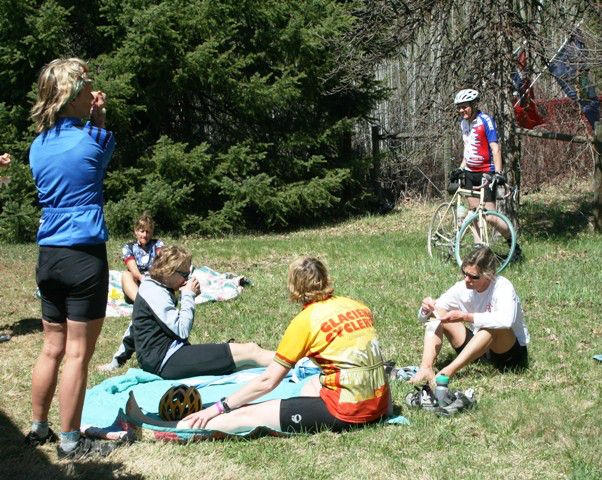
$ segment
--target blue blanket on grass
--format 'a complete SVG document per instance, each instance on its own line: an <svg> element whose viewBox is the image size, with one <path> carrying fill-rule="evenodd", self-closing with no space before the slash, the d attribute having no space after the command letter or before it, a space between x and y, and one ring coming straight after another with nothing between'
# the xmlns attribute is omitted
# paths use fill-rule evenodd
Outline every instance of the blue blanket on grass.
<svg viewBox="0 0 602 480"><path fill-rule="evenodd" d="M223 397L231 394L237 390L243 385L265 370L262 368L254 368L223 376L199 376L186 379L174 380L163 380L159 376L148 373L140 369L130 369L123 375L109 378L86 392L82 418L82 425L90 425L101 428L111 427L120 412L124 410L130 392L134 392L139 405L144 411L152 413L157 412L160 399L166 390L172 386L183 383L196 386L199 390L203 404L211 404ZM284 399L299 395L304 384L312 377L308 377L295 382L291 371L273 391L257 400L264 401L274 399ZM407 418L401 416L390 418L386 423L399 424L408 424Z"/></svg>

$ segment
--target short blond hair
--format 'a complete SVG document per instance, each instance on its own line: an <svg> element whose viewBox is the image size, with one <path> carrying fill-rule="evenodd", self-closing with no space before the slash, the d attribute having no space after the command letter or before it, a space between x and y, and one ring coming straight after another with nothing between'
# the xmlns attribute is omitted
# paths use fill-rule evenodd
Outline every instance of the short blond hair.
<svg viewBox="0 0 602 480"><path fill-rule="evenodd" d="M170 245L161 249L156 258L150 270L150 277L162 283L169 277L174 274L184 265L190 265L192 261L192 255L185 249L177 245Z"/></svg>
<svg viewBox="0 0 602 480"><path fill-rule="evenodd" d="M36 132L39 133L52 127L56 122L59 114L66 104L78 95L86 82L90 81L87 75L88 69L86 62L74 57L65 59L61 58L52 61L43 67L39 75L37 85L38 89L36 102L31 111L31 117L34 121Z"/></svg>
<svg viewBox="0 0 602 480"><path fill-rule="evenodd" d="M333 294L334 289L331 287L326 266L323 262L316 258L306 256L295 259L290 265L288 272L288 288L290 295L290 299L295 302L306 304L327 299Z"/></svg>
<svg viewBox="0 0 602 480"><path fill-rule="evenodd" d="M155 228L155 223L153 219L148 212L144 212L137 218L134 224L134 231L146 227L149 231L154 232Z"/></svg>

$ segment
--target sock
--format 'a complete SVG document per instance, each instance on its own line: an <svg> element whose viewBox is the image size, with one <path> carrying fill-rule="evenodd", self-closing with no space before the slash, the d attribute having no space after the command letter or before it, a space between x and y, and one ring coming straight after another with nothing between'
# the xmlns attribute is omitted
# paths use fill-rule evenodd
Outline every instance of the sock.
<svg viewBox="0 0 602 480"><path fill-rule="evenodd" d="M46 437L48 434L49 428L48 421L43 421L33 420L32 423L31 427L31 431L35 433L40 437Z"/></svg>
<svg viewBox="0 0 602 480"><path fill-rule="evenodd" d="M80 437L80 432L76 430L77 431L64 432L60 432L60 447L63 451L68 452L75 449Z"/></svg>
<svg viewBox="0 0 602 480"><path fill-rule="evenodd" d="M106 370L108 371L112 371L118 369L121 365L118 360L117 358L113 358L111 362L105 366L107 367Z"/></svg>

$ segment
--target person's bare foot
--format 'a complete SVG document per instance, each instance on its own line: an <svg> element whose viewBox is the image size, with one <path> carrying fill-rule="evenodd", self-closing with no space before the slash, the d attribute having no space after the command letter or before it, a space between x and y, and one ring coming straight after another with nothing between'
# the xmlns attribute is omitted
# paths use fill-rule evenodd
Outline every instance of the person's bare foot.
<svg viewBox="0 0 602 480"><path fill-rule="evenodd" d="M413 384L426 383L428 382L429 384L433 382L435 377L435 373L433 369L429 368L419 368L418 372L407 382Z"/></svg>

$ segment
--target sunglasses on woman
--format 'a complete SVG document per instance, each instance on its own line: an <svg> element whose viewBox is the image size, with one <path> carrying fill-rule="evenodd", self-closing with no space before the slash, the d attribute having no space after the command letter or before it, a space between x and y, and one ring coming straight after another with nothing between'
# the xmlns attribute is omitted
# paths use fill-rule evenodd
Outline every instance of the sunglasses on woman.
<svg viewBox="0 0 602 480"><path fill-rule="evenodd" d="M190 271L184 271L176 270L175 273L176 273L183 277L186 281L188 280L191 273Z"/></svg>
<svg viewBox="0 0 602 480"><path fill-rule="evenodd" d="M465 272L463 268L461 271L463 276L465 277L469 277L472 280L479 280L481 277L481 275L476 275Z"/></svg>

